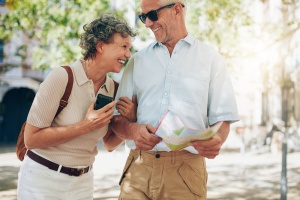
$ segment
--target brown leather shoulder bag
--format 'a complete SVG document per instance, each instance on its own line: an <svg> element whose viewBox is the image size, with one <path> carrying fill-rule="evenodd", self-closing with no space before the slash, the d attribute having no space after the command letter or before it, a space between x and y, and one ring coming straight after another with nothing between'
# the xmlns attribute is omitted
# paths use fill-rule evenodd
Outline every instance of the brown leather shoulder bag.
<svg viewBox="0 0 300 200"><path fill-rule="evenodd" d="M60 104L56 113L55 117L66 107L68 103L68 99L71 93L73 84L73 74L71 68L68 66L61 66L67 71L68 75L68 81L66 87L65 92L60 101ZM16 152L17 156L20 161L23 161L24 157L26 153L27 149L24 143L24 131L26 123L26 120L23 124L19 134L16 146Z"/></svg>

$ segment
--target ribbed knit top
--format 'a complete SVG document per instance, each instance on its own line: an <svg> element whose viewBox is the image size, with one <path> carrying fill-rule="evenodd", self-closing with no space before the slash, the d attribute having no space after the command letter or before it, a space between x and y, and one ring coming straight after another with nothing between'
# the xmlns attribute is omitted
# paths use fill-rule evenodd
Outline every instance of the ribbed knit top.
<svg viewBox="0 0 300 200"><path fill-rule="evenodd" d="M53 120L61 98L64 93L68 78L66 70L61 67L54 68L41 84L32 105L28 115L27 122L32 125L41 128L52 126L65 126L77 123L83 119L90 104L96 100L96 96L94 92L94 86L92 80L88 80L80 60L78 60L70 65L73 72L74 78L73 86L71 94L69 98L68 104L57 117ZM50 147L41 149L33 149L33 151L46 158L52 161L65 166L85 166L92 165L95 159L97 152L97 145L100 139L101 140L108 130L108 126L104 127L78 137L65 143ZM112 97L114 93L114 82L107 74L105 83L100 88L97 94L100 93Z"/></svg>

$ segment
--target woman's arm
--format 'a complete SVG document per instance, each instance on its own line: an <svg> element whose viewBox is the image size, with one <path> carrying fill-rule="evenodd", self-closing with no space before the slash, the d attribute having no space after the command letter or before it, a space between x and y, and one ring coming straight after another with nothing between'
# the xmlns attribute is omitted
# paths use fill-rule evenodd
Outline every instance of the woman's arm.
<svg viewBox="0 0 300 200"><path fill-rule="evenodd" d="M98 110L93 110L94 103L91 104L83 120L77 123L71 125L59 127L52 127L40 128L27 123L26 124L24 132L24 139L25 145L27 149L42 148L53 146L64 143L73 139L79 136L90 132L97 129L107 126L110 122L113 116L114 105L117 103L114 100L113 102Z"/></svg>
<svg viewBox="0 0 300 200"><path fill-rule="evenodd" d="M128 121L135 122L136 122L137 118L136 113L137 115L137 105L136 96L134 96L132 97L132 101L127 97L120 97L118 103L117 101L116 107L119 112L122 116L126 117ZM124 140L120 138L111 130L110 125L107 133L106 134L103 138L103 144L105 148L109 151L112 151L119 147L124 141Z"/></svg>
<svg viewBox="0 0 300 200"><path fill-rule="evenodd" d="M111 130L110 125L108 131L106 134L103 138L103 144L107 151L111 152L112 151L119 147L122 143L123 145L124 140L123 140L116 136L114 132Z"/></svg>

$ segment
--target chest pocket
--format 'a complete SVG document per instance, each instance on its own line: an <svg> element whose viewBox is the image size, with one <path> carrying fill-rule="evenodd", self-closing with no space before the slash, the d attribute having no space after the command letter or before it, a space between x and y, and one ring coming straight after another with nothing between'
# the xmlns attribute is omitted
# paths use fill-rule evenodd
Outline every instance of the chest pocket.
<svg viewBox="0 0 300 200"><path fill-rule="evenodd" d="M178 93L179 94L177 98L179 100L194 104L202 104L207 102L208 94L208 90L209 84L207 80L202 79L192 76L185 76L183 77L177 79L179 80L177 80L174 88L177 94Z"/></svg>

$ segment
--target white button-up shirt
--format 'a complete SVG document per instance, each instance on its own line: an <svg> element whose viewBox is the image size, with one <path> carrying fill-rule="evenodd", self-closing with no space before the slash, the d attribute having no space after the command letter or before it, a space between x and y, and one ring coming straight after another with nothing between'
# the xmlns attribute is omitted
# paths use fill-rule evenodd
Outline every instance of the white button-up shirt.
<svg viewBox="0 0 300 200"><path fill-rule="evenodd" d="M181 118L185 126L191 128L199 130L203 130L219 121L229 121L233 122L239 120L237 109L236 102L229 74L226 69L226 65L221 55L216 51L210 48L189 34L183 39L177 42L171 57L166 46L160 43L155 42L133 55L126 67L122 77L116 99L122 96L126 96L131 99L132 95L137 95L138 108L137 113L137 123L142 124L150 124L156 128L167 110L170 110ZM152 151L170 151L170 149L161 141ZM125 142L130 149L135 149L135 143L129 140ZM195 154L197 151L192 147L188 147L185 149ZM119 114L116 109L114 114Z"/></svg>

